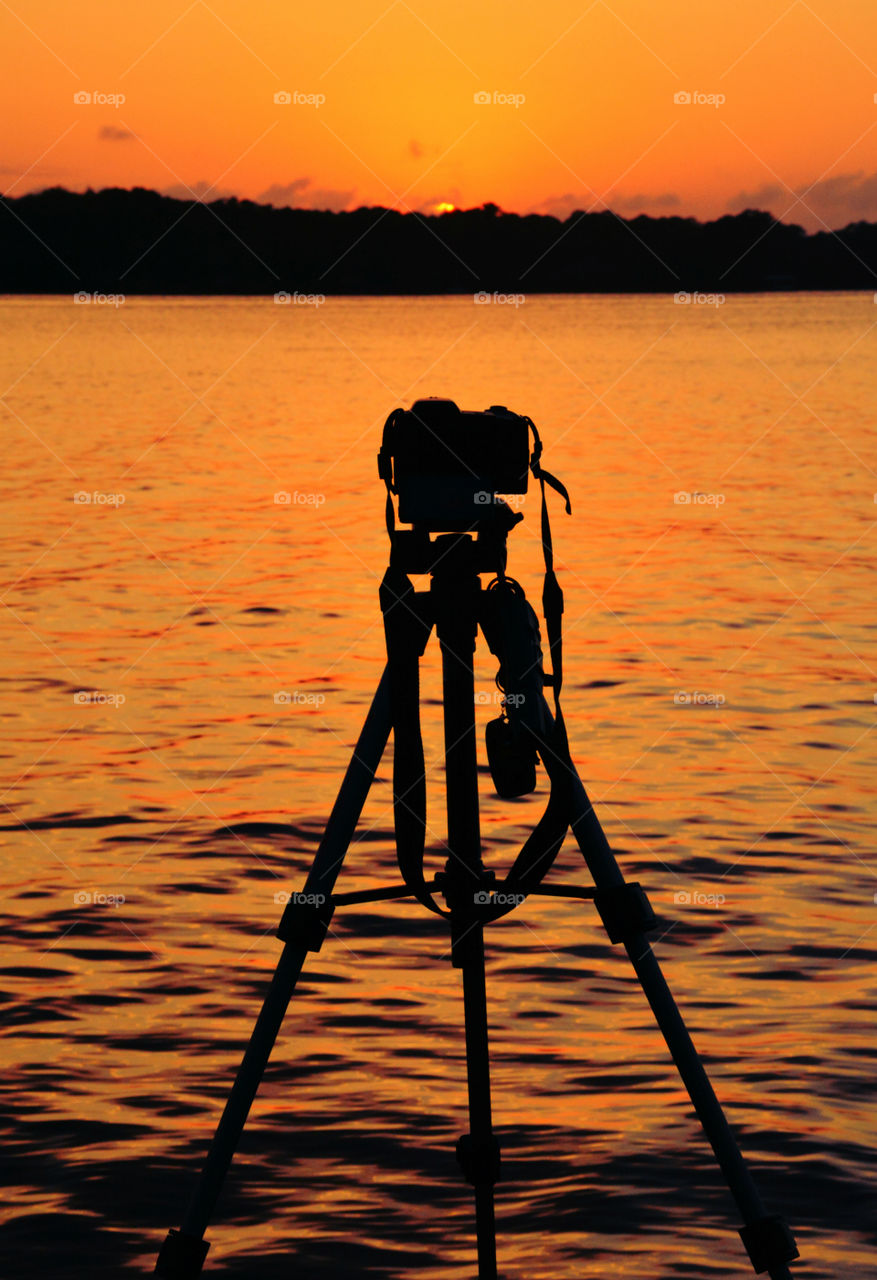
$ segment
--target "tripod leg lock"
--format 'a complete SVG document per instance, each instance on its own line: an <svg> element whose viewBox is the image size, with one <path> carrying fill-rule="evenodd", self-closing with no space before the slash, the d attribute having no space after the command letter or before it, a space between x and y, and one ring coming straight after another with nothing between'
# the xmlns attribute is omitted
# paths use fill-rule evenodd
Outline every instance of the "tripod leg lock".
<svg viewBox="0 0 877 1280"><path fill-rule="evenodd" d="M320 895L292 894L285 908L275 935L286 943L302 946L311 951L319 951L325 938L334 910L334 905L329 898L324 898L322 902L316 903L309 900Z"/></svg>
<svg viewBox="0 0 877 1280"><path fill-rule="evenodd" d="M171 1228L161 1248L155 1267L154 1274L167 1280L193 1280L200 1275L209 1249L209 1242L193 1235L186 1234L179 1230Z"/></svg>
<svg viewBox="0 0 877 1280"><path fill-rule="evenodd" d="M451 962L453 967L461 969L471 962L477 961L482 952L483 934L480 926L468 915L453 914L450 921L451 937Z"/></svg>
<svg viewBox="0 0 877 1280"><path fill-rule="evenodd" d="M756 1273L761 1274L768 1272L774 1267L784 1265L798 1258L799 1253L792 1231L780 1216L766 1216L741 1228L739 1233Z"/></svg>
<svg viewBox="0 0 877 1280"><path fill-rule="evenodd" d="M471 1134L465 1134L458 1141L456 1149L456 1157L466 1181L474 1186L483 1185L493 1186L500 1178L500 1146L498 1140L491 1134L489 1138L479 1142L474 1139Z"/></svg>
<svg viewBox="0 0 877 1280"><path fill-rule="evenodd" d="M610 940L613 944L623 942L633 935L645 932L657 926L657 919L642 885L635 882L598 890L594 896L594 901Z"/></svg>

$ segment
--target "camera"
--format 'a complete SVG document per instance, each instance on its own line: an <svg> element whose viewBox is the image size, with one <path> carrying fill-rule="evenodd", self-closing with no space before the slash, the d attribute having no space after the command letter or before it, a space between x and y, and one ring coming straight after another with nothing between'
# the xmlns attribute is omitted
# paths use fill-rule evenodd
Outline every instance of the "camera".
<svg viewBox="0 0 877 1280"><path fill-rule="evenodd" d="M498 405L483 411L461 411L452 400L437 398L417 400L410 410L395 409L385 424L382 447L378 456L379 474L399 500L399 520L424 532L460 532L508 525L508 509L495 494L526 494L529 468L529 420Z"/></svg>

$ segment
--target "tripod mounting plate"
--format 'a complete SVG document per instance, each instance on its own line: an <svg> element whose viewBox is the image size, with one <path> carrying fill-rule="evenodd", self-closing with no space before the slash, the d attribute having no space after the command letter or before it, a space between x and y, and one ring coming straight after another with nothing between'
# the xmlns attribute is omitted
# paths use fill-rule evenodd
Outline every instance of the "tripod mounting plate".
<svg viewBox="0 0 877 1280"><path fill-rule="evenodd" d="M455 569L476 574L497 572L505 569L507 554L507 536L509 529L523 517L506 507L512 523L504 522L493 528L463 533L441 534L431 540L427 531L416 528L409 530L395 530L391 537L390 566L406 574L432 574L438 571Z"/></svg>

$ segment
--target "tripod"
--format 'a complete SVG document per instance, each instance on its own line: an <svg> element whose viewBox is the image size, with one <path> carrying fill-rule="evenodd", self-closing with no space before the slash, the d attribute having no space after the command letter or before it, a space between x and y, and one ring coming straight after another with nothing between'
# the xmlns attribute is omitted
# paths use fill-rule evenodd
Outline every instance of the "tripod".
<svg viewBox="0 0 877 1280"><path fill-rule="evenodd" d="M449 921L452 964L462 971L470 1131L457 1143L457 1161L474 1191L479 1280L497 1280L494 1191L500 1168L500 1151L492 1124L483 929L531 893L593 900L611 942L624 946L744 1221L740 1234L755 1271L779 1280L791 1280L787 1264L799 1255L792 1234L781 1218L767 1214L645 934L656 922L641 885L626 883L569 755L559 702L561 671L558 604L546 591L546 620L553 658L553 677L543 675L538 639L518 643L516 620L525 617L522 592L506 591L502 606L492 605L478 575L499 572L498 583L505 588L505 543L508 524L488 535L452 534L436 538L405 532L391 534L391 560L380 589L389 658L301 894L292 894L277 931L284 947L181 1228L167 1233L154 1272L168 1280L190 1280L200 1274L209 1246L203 1237L308 951L320 950L336 907L413 896ZM502 659L501 674L528 712L526 725L552 782L548 809L501 886L482 864L477 773L473 655L479 626ZM394 805L398 856L404 884L374 891L334 893L334 886L392 728L394 736ZM419 661L434 626L441 648L449 858L443 871L426 882L422 864L425 821L425 773L419 723ZM595 887L540 883L563 840L571 827ZM407 572L430 573L430 589L415 592ZM554 684L555 711L552 715L541 688ZM438 905L432 891L441 891L447 908ZM554 579L547 559L546 587Z"/></svg>

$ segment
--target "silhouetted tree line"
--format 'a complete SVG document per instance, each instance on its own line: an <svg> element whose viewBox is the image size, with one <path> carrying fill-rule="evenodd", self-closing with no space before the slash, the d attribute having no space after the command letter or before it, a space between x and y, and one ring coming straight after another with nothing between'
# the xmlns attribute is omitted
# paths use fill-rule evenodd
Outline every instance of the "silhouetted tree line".
<svg viewBox="0 0 877 1280"><path fill-rule="evenodd" d="M203 203L174 199L143 188L76 193L57 188L0 202L0 292L96 292L135 294L272 294L280 290L330 294L407 294L496 292L735 291L783 289L877 289L877 224L857 222L838 232L808 234L799 226L780 223L767 212L750 210L703 224L694 218L640 216L625 220L610 212L574 213L564 222L552 216L507 214L492 205L434 216L396 212L377 207L338 212L280 208L232 198Z"/></svg>

